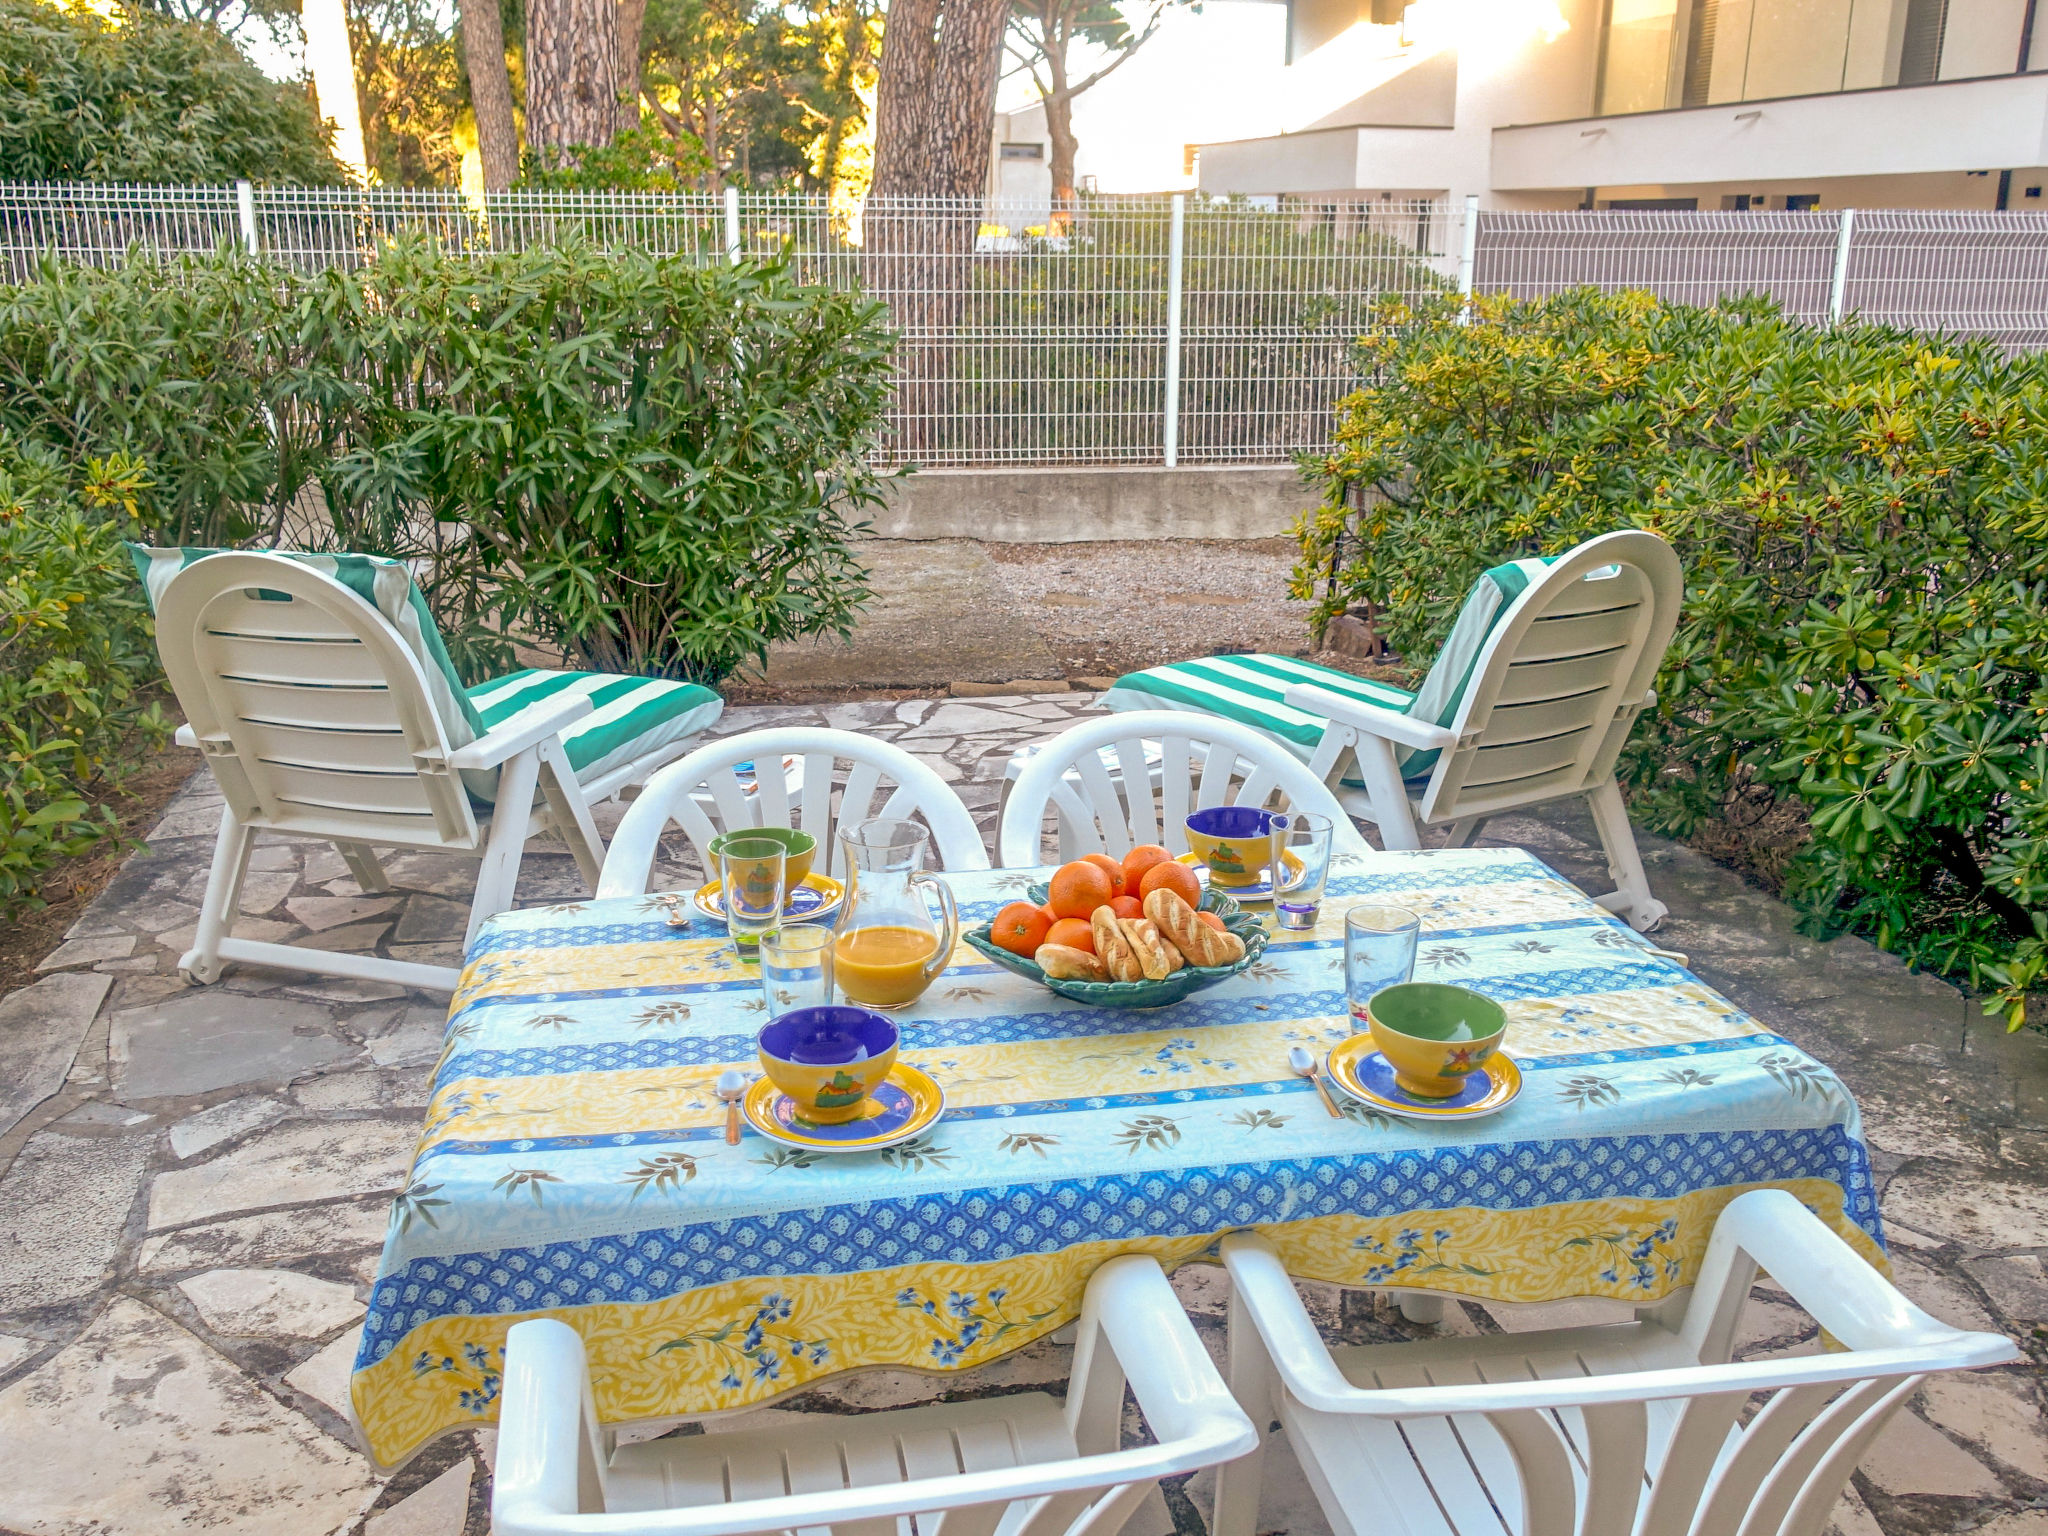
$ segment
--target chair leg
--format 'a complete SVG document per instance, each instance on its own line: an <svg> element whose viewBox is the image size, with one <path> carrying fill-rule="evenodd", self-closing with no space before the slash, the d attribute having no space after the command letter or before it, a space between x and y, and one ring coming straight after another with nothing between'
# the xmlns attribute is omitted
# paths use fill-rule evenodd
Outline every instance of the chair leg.
<svg viewBox="0 0 2048 1536"><path fill-rule="evenodd" d="M604 845L584 795L558 739L540 743L539 783L553 816L554 824L576 861L588 889L595 891L603 860Z"/></svg>
<svg viewBox="0 0 2048 1536"><path fill-rule="evenodd" d="M1259 1438L1259 1446L1243 1458L1216 1467L1211 1536L1253 1536L1257 1529L1266 1441L1277 1411L1277 1374L1256 1327L1233 1292L1227 1306L1226 1379L1233 1395L1252 1421Z"/></svg>
<svg viewBox="0 0 2048 1536"><path fill-rule="evenodd" d="M1372 807L1372 818L1379 826L1383 847L1391 851L1419 850L1422 846L1419 828L1395 759L1393 744L1382 738L1361 734L1354 748Z"/></svg>
<svg viewBox="0 0 2048 1536"><path fill-rule="evenodd" d="M392 889L388 877L372 848L363 844L337 841L335 845L359 888L365 894L383 893Z"/></svg>
<svg viewBox="0 0 2048 1536"><path fill-rule="evenodd" d="M187 981L206 985L219 979L222 971L220 945L232 926L253 841L253 829L239 821L231 807L224 806L215 852L196 927L193 947L180 958L178 969Z"/></svg>
<svg viewBox="0 0 2048 1536"><path fill-rule="evenodd" d="M1607 859L1611 877L1616 883L1616 890L1597 899L1600 905L1624 917L1636 931L1647 932L1659 925L1669 910L1652 896L1617 781L1611 777L1587 793L1587 798Z"/></svg>
<svg viewBox="0 0 2048 1536"><path fill-rule="evenodd" d="M513 906L519 870L531 824L531 810L538 775L539 753L531 748L516 755L502 765L490 832L485 847L465 939L465 947L473 941L484 920Z"/></svg>
<svg viewBox="0 0 2048 1536"><path fill-rule="evenodd" d="M1487 816L1469 816L1456 819L1449 829L1444 846L1448 848L1468 848L1477 838L1489 820Z"/></svg>

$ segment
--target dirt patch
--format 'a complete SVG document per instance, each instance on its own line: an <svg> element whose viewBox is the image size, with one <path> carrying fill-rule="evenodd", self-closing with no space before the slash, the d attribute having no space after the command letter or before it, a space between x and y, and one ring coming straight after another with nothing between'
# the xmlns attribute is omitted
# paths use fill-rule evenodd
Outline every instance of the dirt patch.
<svg viewBox="0 0 2048 1536"><path fill-rule="evenodd" d="M95 852L54 865L42 878L41 893L48 905L24 914L0 929L0 997L35 980L34 966L61 942L62 935L82 914L199 765L199 754L168 746L153 754L114 792L102 795L92 803L110 809L119 823L119 838L102 843ZM133 748L139 755L147 750L137 741Z"/></svg>

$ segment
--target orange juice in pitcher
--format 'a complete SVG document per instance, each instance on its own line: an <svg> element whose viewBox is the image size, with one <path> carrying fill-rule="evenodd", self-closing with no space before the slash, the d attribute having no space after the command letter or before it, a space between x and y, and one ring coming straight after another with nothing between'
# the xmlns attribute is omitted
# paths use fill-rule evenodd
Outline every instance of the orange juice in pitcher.
<svg viewBox="0 0 2048 1536"><path fill-rule="evenodd" d="M833 953L836 984L843 998L870 1008L893 1009L911 1005L946 967L958 936L957 914L950 889L937 876L920 869L929 833L913 821L877 818L839 834L846 856L847 897L836 930ZM928 891L937 896L944 922L935 924L924 899Z"/></svg>

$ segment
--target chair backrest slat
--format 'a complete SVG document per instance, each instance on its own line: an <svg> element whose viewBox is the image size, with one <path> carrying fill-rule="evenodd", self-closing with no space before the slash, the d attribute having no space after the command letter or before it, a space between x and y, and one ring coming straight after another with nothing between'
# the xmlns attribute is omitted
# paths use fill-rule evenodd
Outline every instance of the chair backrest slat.
<svg viewBox="0 0 2048 1536"><path fill-rule="evenodd" d="M227 552L187 564L162 587L157 604L159 647L173 690L235 813L246 825L360 843L468 850L479 844L477 823L459 776L444 765L449 746L418 663L388 619L347 587L302 562L264 553Z"/></svg>
<svg viewBox="0 0 2048 1536"><path fill-rule="evenodd" d="M1578 1504L1578 1471L1563 1432L1553 1417L1537 1409L1489 1413L1486 1420L1512 1450L1521 1476L1522 1524L1517 1536L1576 1536L1574 1517Z"/></svg>
<svg viewBox="0 0 2048 1536"><path fill-rule="evenodd" d="M1853 1424L1834 1438L1797 1489L1778 1528L1778 1536L1819 1536L1830 1520L1848 1480L1898 1406L1918 1390L1925 1377L1916 1375L1864 1383L1843 1396L1856 1416Z"/></svg>

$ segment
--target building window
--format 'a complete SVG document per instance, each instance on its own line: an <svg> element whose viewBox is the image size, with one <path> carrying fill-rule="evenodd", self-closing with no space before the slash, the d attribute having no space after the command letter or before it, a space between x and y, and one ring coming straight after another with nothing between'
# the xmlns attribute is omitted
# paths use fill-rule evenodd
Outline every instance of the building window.
<svg viewBox="0 0 2048 1536"><path fill-rule="evenodd" d="M1797 211L1817 209L1820 202L1820 194L1788 194L1785 198L1785 208L1789 211Z"/></svg>
<svg viewBox="0 0 2048 1536"><path fill-rule="evenodd" d="M1045 147L1043 143L1028 143L1006 142L1000 146L1000 159L1004 161L1043 161Z"/></svg>
<svg viewBox="0 0 2048 1536"><path fill-rule="evenodd" d="M1898 84L1930 83L1938 79L1948 11L1948 0L1906 0Z"/></svg>

